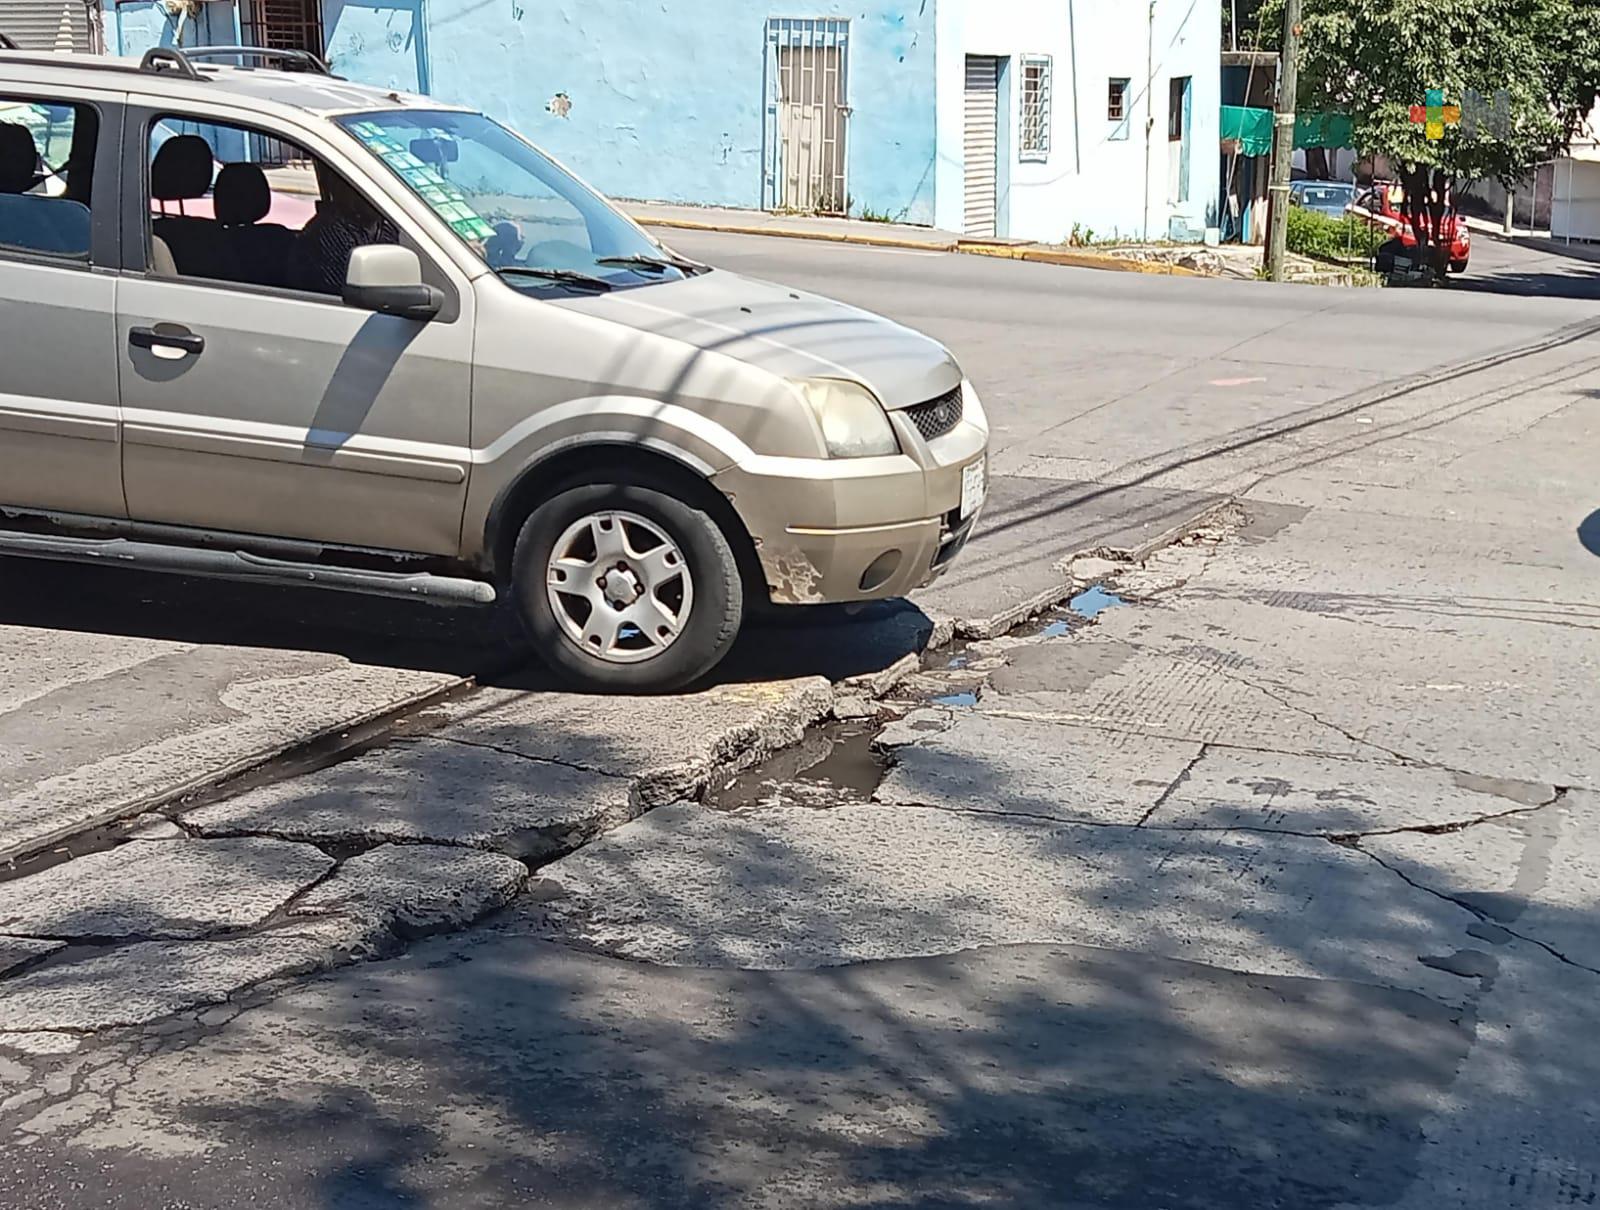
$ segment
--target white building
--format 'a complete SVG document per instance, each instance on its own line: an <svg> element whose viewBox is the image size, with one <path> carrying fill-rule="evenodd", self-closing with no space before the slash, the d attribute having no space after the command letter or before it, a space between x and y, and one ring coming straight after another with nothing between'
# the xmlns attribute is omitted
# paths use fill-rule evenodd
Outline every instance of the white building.
<svg viewBox="0 0 1600 1210"><path fill-rule="evenodd" d="M1215 222L1219 190L1220 0L938 0L936 225L980 236L989 234L1044 241L1065 241L1076 227L1080 236L1196 240ZM991 206L989 130L997 129ZM991 128L991 110L1001 117Z"/></svg>

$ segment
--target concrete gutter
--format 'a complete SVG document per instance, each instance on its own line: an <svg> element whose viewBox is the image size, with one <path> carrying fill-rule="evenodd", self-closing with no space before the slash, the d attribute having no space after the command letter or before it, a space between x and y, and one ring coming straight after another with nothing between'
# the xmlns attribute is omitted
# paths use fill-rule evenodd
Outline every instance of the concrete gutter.
<svg viewBox="0 0 1600 1210"><path fill-rule="evenodd" d="M1049 246L984 240L921 238L870 234L847 229L828 231L769 225L755 225L636 214L632 216L641 226L727 234L786 238L851 245L985 256L1090 269L1190 277L1206 276L1173 264Z"/></svg>

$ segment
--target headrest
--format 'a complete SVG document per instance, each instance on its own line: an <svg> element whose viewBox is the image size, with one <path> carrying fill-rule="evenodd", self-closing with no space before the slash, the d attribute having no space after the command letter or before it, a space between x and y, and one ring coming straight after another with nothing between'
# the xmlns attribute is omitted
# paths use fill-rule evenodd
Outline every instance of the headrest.
<svg viewBox="0 0 1600 1210"><path fill-rule="evenodd" d="M16 123L0 123L0 194L20 194L32 187L38 176L39 156L32 134L26 127Z"/></svg>
<svg viewBox="0 0 1600 1210"><path fill-rule="evenodd" d="M216 178L213 188L213 205L216 219L224 225L248 225L256 223L268 213L271 207L271 192L265 173L258 165L251 163L232 163L222 167Z"/></svg>
<svg viewBox="0 0 1600 1210"><path fill-rule="evenodd" d="M196 135L179 135L163 143L156 155L151 168L151 195L157 201L190 200L203 197L212 184L213 170L212 152L205 140Z"/></svg>

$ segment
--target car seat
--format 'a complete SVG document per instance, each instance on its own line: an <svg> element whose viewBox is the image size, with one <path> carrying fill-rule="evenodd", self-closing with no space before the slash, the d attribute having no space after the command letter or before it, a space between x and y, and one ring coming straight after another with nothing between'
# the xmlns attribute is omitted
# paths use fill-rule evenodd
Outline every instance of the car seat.
<svg viewBox="0 0 1600 1210"><path fill-rule="evenodd" d="M226 280L240 280L238 262L219 223L211 219L162 213L153 220L153 233L167 245L180 275ZM210 145L197 135L180 135L161 145L151 166L151 197L158 202L181 202L203 198L211 188L214 166Z"/></svg>
<svg viewBox="0 0 1600 1210"><path fill-rule="evenodd" d="M281 224L259 222L271 211L271 190L264 171L254 163L231 163L222 167L212 191L215 213L231 252L237 261L244 281L266 286L287 286L289 259L295 233Z"/></svg>

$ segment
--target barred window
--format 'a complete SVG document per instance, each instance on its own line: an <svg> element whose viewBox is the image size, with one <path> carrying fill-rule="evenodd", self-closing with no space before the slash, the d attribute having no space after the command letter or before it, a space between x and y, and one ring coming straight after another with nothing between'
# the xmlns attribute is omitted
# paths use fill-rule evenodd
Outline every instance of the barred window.
<svg viewBox="0 0 1600 1210"><path fill-rule="evenodd" d="M1051 126L1051 57L1042 55L1024 55L1021 59L1021 109L1019 153L1024 160L1046 160L1050 152Z"/></svg>
<svg viewBox="0 0 1600 1210"><path fill-rule="evenodd" d="M1126 78L1111 78L1109 82L1108 97L1108 120L1115 122L1120 122L1126 119L1126 98L1130 81Z"/></svg>

